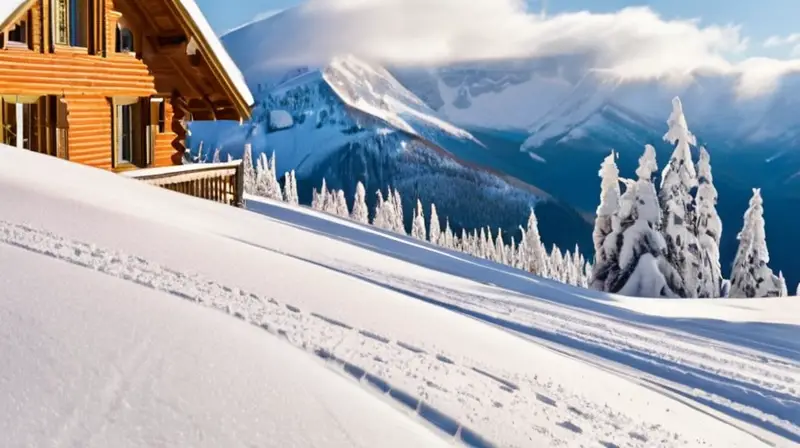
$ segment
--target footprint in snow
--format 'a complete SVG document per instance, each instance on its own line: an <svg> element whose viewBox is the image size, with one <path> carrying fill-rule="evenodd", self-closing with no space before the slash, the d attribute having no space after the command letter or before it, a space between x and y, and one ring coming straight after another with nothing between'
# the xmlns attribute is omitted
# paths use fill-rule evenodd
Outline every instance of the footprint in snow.
<svg viewBox="0 0 800 448"><path fill-rule="evenodd" d="M556 424L560 426L577 434L581 434L583 431L581 428L570 421L564 421Z"/></svg>

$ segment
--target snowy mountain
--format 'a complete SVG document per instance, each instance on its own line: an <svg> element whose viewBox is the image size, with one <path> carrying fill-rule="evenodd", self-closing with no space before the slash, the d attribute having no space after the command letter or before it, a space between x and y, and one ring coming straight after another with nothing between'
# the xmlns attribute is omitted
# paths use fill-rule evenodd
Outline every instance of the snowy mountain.
<svg viewBox="0 0 800 448"><path fill-rule="evenodd" d="M344 70L343 82L368 99L367 115L402 104L380 122L396 130L420 129L435 130L434 136L422 136L455 154L460 162L532 185L589 217L595 210L599 195L597 168L612 148L620 154L619 164L624 176L631 176L645 144L655 146L659 162L664 163L672 150L662 140L672 98L680 95L691 128L711 154L720 192L720 213L725 224L721 245L723 270L729 269L736 246L735 235L753 187L763 188L769 241L774 241L773 263L793 281L800 281L800 271L794 262L800 242L790 219L780 210L800 206L800 197L793 193L800 185L800 132L795 124L800 111L800 75L786 75L774 86L760 86L758 79L712 73L696 73L692 82L682 83L669 79L646 80L622 79L607 72L592 70L592 61L580 53L536 58L496 59L424 67L392 66ZM336 21L321 11L294 8L262 21L254 22L223 37L223 41L255 91L265 92L312 68L292 57L300 46L313 46L315 54L337 55L341 48L320 38ZM381 98L359 83L359 79L373 79L392 77L391 90L400 92L382 105ZM468 132L486 147L470 144L471 138L458 138L452 128ZM570 248L575 234L553 236ZM334 87L330 88L354 105L347 89ZM334 161L345 165L353 158L345 157ZM419 120L418 111L435 120ZM543 226L553 224L542 216Z"/></svg>
<svg viewBox="0 0 800 448"><path fill-rule="evenodd" d="M278 173L296 170L301 202L310 204L313 188L319 188L324 178L329 188L342 189L350 198L359 180L366 185L370 205L374 204L376 190L391 186L401 193L409 225L412 208L418 198L427 204L434 203L456 230L489 226L513 233L525 219L532 205L551 221L587 234L588 224L577 212L559 203L537 188L462 157L462 153L480 153L488 151L472 134L445 121L423 101L404 87L385 69L350 56L334 57L324 66L296 68L280 76L272 87L261 89L252 121L242 126L230 123L193 123L190 143L197 151L202 142L207 154L215 147L238 158L246 142L251 142L256 153L276 154ZM573 248L576 240L565 233L554 233L547 241Z"/></svg>
<svg viewBox="0 0 800 448"><path fill-rule="evenodd" d="M204 447L269 445L350 447L453 446L553 447L584 446L753 448L796 444L800 439L797 397L800 301L796 299L658 300L620 297L572 287L301 207L248 198L246 210L178 194L111 173L0 145L0 308L3 324L0 328L0 429L9 446L45 446L57 439L86 447L171 445ZM80 418L81 424L64 426L64 417Z"/></svg>

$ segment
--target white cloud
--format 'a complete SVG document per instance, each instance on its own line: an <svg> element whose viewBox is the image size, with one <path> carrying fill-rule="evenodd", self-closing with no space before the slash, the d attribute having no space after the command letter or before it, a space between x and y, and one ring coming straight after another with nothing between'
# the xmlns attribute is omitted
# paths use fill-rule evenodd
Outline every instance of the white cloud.
<svg viewBox="0 0 800 448"><path fill-rule="evenodd" d="M786 36L772 36L765 40L764 45L765 48L791 47L790 52L791 57L796 57L800 58L800 33L794 33Z"/></svg>
<svg viewBox="0 0 800 448"><path fill-rule="evenodd" d="M772 36L765 40L764 45L765 48L769 48L800 44L800 33L796 33L786 36Z"/></svg>
<svg viewBox="0 0 800 448"><path fill-rule="evenodd" d="M317 63L339 53L347 52L383 62L405 65L432 64L497 58L578 55L589 61L594 69L606 71L627 78L643 79L662 78L685 79L695 72L741 75L743 85L770 88L785 73L799 70L800 61L780 61L760 58L731 62L741 58L749 43L737 25L704 26L697 20L664 20L647 7L634 7L607 14L583 12L562 14L546 17L527 11L523 0L309 0L293 12L294 17L272 36L282 43L267 59L287 63ZM302 38L288 38L290 33L306 33ZM744 78L760 80L745 84Z"/></svg>

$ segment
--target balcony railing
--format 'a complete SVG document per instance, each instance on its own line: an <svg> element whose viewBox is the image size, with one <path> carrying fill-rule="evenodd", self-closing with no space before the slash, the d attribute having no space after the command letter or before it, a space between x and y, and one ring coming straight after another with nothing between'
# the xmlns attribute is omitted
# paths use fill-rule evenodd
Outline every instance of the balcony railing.
<svg viewBox="0 0 800 448"><path fill-rule="evenodd" d="M239 207L243 207L244 174L243 165L241 160L223 163L207 163L143 169L124 172L122 175L139 180L174 191L197 197Z"/></svg>

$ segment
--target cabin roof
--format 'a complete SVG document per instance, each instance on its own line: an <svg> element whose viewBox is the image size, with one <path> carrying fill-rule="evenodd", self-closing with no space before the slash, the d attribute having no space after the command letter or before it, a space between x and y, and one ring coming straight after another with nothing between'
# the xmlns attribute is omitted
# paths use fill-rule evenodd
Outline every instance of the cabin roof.
<svg viewBox="0 0 800 448"><path fill-rule="evenodd" d="M201 48L203 43L206 44L208 53L216 60L235 89L249 107L254 104L254 98L246 83L244 76L232 59L213 30L198 6L194 0L173 0L183 9L192 20L197 29L197 34L196 39L200 40Z"/></svg>
<svg viewBox="0 0 800 448"><path fill-rule="evenodd" d="M23 12L28 9L29 5L36 0L0 0L0 30L3 29Z"/></svg>
<svg viewBox="0 0 800 448"><path fill-rule="evenodd" d="M197 4L194 0L170 0L180 9L182 18L187 19L185 24L191 31L192 36L202 53L207 55L213 65L217 66L220 71L219 75L231 89L232 94L238 95L240 101L247 109L254 104L254 98L246 83L244 76L232 59L211 27ZM0 30L5 28L27 10L37 0L0 0ZM249 112L244 115L249 117Z"/></svg>

